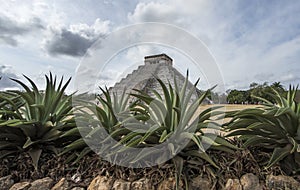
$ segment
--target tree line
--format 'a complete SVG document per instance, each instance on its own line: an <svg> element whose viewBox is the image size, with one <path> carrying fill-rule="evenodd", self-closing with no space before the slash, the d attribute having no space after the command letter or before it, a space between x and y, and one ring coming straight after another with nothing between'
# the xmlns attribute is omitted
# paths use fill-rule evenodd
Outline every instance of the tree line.
<svg viewBox="0 0 300 190"><path fill-rule="evenodd" d="M275 93L272 89L276 90L281 96L285 96L287 92L286 91L286 90L280 82L275 82L269 85L267 82L265 82L261 84L254 82L250 84L249 89L245 90L230 89L226 91L226 94L220 94L212 92L209 96L210 99L214 99L218 101L219 103L240 104L258 104L262 101L261 100L255 97L260 97L272 102L274 102L274 100L271 95Z"/></svg>

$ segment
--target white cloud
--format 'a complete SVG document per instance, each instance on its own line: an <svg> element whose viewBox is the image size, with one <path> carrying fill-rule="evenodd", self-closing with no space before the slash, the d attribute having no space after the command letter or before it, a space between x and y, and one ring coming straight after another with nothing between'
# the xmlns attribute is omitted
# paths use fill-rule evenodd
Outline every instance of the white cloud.
<svg viewBox="0 0 300 190"><path fill-rule="evenodd" d="M73 71L77 65L78 59L97 38L125 25L144 22L162 22L178 26L195 35L205 43L215 56L228 87L248 87L252 81L269 81L286 80L285 84L298 82L297 76L299 72L300 46L300 22L299 1L276 1L271 3L263 1L255 1L251 3L235 0L231 1L179 0L133 0L129 2L117 1L95 2L90 0L80 4L75 2L71 3L63 1L47 0L38 0L33 2L29 0L23 1L2 1L0 9L0 41L6 45L1 46L0 56L4 62L12 65L17 72L35 73L31 75L38 75L40 69L49 64L53 66L53 70L60 68L66 73L74 75ZM143 56L155 53L161 53L149 47L131 48L122 59L116 60L114 70L121 69L116 61L142 62ZM172 55L176 63L181 61L176 55ZM47 54L42 54L41 45ZM155 33L164 31L151 31ZM15 44L15 48L10 47Z"/></svg>
<svg viewBox="0 0 300 190"><path fill-rule="evenodd" d="M152 2L148 3L139 3L136 7L134 11L134 13L130 13L128 16L129 20L134 23L139 22L152 22L156 21L165 22L169 22L172 20L176 20L179 15L174 14L176 10L175 11L175 7L171 6L169 6L165 3Z"/></svg>
<svg viewBox="0 0 300 190"><path fill-rule="evenodd" d="M149 21L154 22L163 22L177 25L185 29L195 35L207 45L215 57L220 67L227 85L233 87L248 86L251 82L256 80L255 75L262 73L272 73L265 76L265 80L273 80L272 75L283 75L289 69L293 67L292 71L295 76L295 69L300 67L296 64L300 57L300 45L299 41L300 29L296 27L300 24L299 2L276 2L272 4L264 2L253 2L251 4L239 1L190 1L176 0L174 1L159 1L144 3L139 3L134 11L128 15L129 21L133 23Z"/></svg>

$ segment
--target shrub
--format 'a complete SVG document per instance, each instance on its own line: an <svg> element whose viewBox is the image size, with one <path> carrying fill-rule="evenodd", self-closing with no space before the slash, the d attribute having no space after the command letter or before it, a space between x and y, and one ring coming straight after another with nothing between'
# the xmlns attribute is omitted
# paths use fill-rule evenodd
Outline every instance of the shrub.
<svg viewBox="0 0 300 190"><path fill-rule="evenodd" d="M62 135L62 137L79 136L75 141L65 146L63 151L60 155L65 154L69 152L74 152L70 156L67 161L73 161L73 163L77 163L80 160L86 155L92 152L90 146L94 146L94 151L100 147L101 147L102 151L113 148L109 146L104 146L104 143L102 141L107 137L100 136L100 129L104 129L106 133L115 138L119 141L119 136L116 135L116 130L120 128L121 124L121 115L127 112L130 106L129 101L129 95L124 93L126 92L125 88L123 92L119 97L116 93L111 94L107 88L100 88L102 94L96 95L96 102L99 102L99 105L95 104L95 97L88 94L84 94L78 95L73 97L73 104L78 108L75 113L76 117L76 121L79 125L77 127ZM121 136L121 133L117 134Z"/></svg>
<svg viewBox="0 0 300 190"><path fill-rule="evenodd" d="M32 80L25 76L31 86L30 87L19 80L11 79L23 87L23 91L12 91L6 96L1 95L1 110L2 118L6 119L0 122L0 150L2 153L2 157L11 154L24 151L28 152L32 159L35 167L37 169L38 160L43 150L50 150L57 153L59 148L72 139L61 139L61 135L67 131L76 127L72 113L71 96L65 95L64 92L70 82L71 78L63 85L63 77L57 84L57 80L50 72L50 77L46 76L46 87L45 91L40 91Z"/></svg>
<svg viewBox="0 0 300 190"><path fill-rule="evenodd" d="M282 164L282 168L288 173L295 172L299 172L300 166L300 154L299 156L300 148L299 144L300 142L300 104L295 101L295 96L298 88L290 87L286 97L282 97L279 92L273 89L274 94L269 94L274 100L275 104L265 99L258 97L256 97L265 103L261 106L256 108L247 109L239 111L235 111L227 114L227 117L232 117L231 121L225 125L225 129L229 132L226 136L237 136L244 141L244 144L247 148L248 146L259 147L272 151L272 154L266 166L268 168L279 162Z"/></svg>
<svg viewBox="0 0 300 190"><path fill-rule="evenodd" d="M182 176L187 180L187 176L182 172L188 160L193 163L194 167L199 167L203 164L202 160L206 161L216 168L218 167L214 160L206 152L207 148L230 152L236 147L220 136L214 133L204 132L207 128L219 130L221 125L209 119L212 116L224 113L216 110L221 106L209 108L201 112L197 112L200 105L207 96L211 89L201 95L193 101L192 96L196 89L197 81L191 90L188 89L188 73L182 88L180 89L175 78L174 81L174 89L169 83L168 87L158 78L156 78L160 85L163 91L163 97L155 90L151 90L156 97L152 97L144 92L139 90L135 90L137 93L130 94L138 100L130 107L131 115L128 119L121 122L126 127L120 127L117 131L124 130L129 127L136 130L127 132L120 137L119 143L125 145L121 149L117 150L116 155L121 152L126 150L131 147L135 148L152 147L163 143L167 143L167 149L162 150L160 149L149 151L149 149L137 149L141 151L125 157L129 163L135 163L140 161L144 158L151 159L159 164L161 160L170 155L177 172L176 175L177 189L179 186L179 182ZM186 187L188 190L188 182L186 181Z"/></svg>

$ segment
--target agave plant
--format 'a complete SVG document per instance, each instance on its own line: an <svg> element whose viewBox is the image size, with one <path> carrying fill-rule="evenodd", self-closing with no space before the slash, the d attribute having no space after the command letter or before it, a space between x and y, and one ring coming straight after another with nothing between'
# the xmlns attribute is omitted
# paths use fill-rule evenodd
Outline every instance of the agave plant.
<svg viewBox="0 0 300 190"><path fill-rule="evenodd" d="M260 107L248 109L232 112L227 114L227 117L232 117L231 121L224 126L228 132L227 136L237 136L244 141L244 146L260 147L272 151L272 154L266 166L267 169L280 161L283 167L288 174L292 171L299 172L300 166L300 154L299 156L300 148L300 104L295 101L296 91L297 93L297 87L290 87L286 97L282 97L277 91L273 89L274 94L268 94L273 97L275 104L265 99L258 97L257 98L265 103Z"/></svg>
<svg viewBox="0 0 300 190"><path fill-rule="evenodd" d="M19 109L25 103L18 97L20 96L16 96L15 93L14 93L10 91L6 91L4 92L0 92L0 120L3 122L10 119L19 118L20 114Z"/></svg>
<svg viewBox="0 0 300 190"><path fill-rule="evenodd" d="M67 160L68 162L74 160L73 163L76 163L86 155L95 150L99 148L103 143L102 140L106 138L101 136L100 131L102 129L104 129L106 133L113 136L117 139L120 137L113 134L121 125L122 118L126 117L130 107L129 100L129 95L125 93L127 89L124 89L121 95L115 93L111 93L107 88L100 88L101 94L96 95L96 101L100 105L96 104L94 100L90 100L91 96L87 94L78 95L73 97L73 104L79 107L84 108L76 110L76 121L79 125L75 128L63 134L61 137L77 136L81 137L64 147L63 151L60 155L73 151L74 152ZM100 149L108 149L112 147L103 147ZM95 147L91 149L91 148L94 144Z"/></svg>
<svg viewBox="0 0 300 190"><path fill-rule="evenodd" d="M156 78L162 89L163 93L163 98L155 89L151 89L155 97L152 97L143 91L135 90L137 93L130 94L137 99L136 103L130 108L131 116L121 122L123 126L115 130L115 134L122 134L118 144L126 145L115 153L121 153L131 148L139 148L136 154L128 155L121 159L128 160L128 163L137 163L147 158L145 162L151 160L160 165L162 160L169 156L172 160L177 171L176 175L177 189L179 186L179 182L183 173L183 169L187 158L196 157L209 163L218 169L218 167L214 160L206 153L206 149L209 148L230 152L236 147L220 136L214 133L204 132L207 128L219 130L221 125L210 120L212 116L224 113L216 110L221 106L211 107L201 112L197 112L199 107L211 89L202 94L202 95L194 100L191 98L195 92L198 81L195 84L192 89L188 90L188 73L181 90L177 84L176 79L174 79L174 88L169 84L167 87L162 80ZM151 149L151 151L144 147L155 147L163 143L167 144L166 149ZM132 129L124 134L122 131L128 129ZM186 187L188 190L188 183L186 182Z"/></svg>
<svg viewBox="0 0 300 190"><path fill-rule="evenodd" d="M5 119L9 119L0 123L1 138L0 139L0 150L5 153L4 155L11 154L15 152L28 151L33 161L35 168L37 168L37 164L40 156L43 150L48 149L57 153L57 148L63 147L63 142L67 143L68 139L60 139L61 134L76 127L72 114L71 96L65 95L65 90L70 82L71 78L63 85L63 77L57 85L57 80L50 72L50 77L46 76L46 89L43 91L39 90L34 82L26 76L24 76L32 86L29 86L17 79L11 79L23 87L23 91L12 91L10 96L1 96L4 106L1 111L7 108L14 109L5 113L10 113L11 117Z"/></svg>

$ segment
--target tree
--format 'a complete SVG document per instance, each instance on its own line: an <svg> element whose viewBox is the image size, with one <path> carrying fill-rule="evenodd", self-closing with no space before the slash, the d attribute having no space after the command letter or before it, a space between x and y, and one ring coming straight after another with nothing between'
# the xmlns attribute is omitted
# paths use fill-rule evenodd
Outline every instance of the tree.
<svg viewBox="0 0 300 190"><path fill-rule="evenodd" d="M231 103L236 103L240 104L246 102L248 97L249 96L247 91L237 90L234 90L230 91L230 92L227 97L227 102L233 104Z"/></svg>
<svg viewBox="0 0 300 190"><path fill-rule="evenodd" d="M282 82L276 82L272 83L272 85L270 87L277 91L278 92L280 93L278 94L284 95L285 91L285 90L282 84L280 83Z"/></svg>

